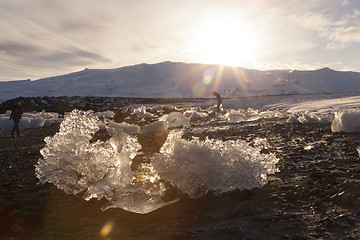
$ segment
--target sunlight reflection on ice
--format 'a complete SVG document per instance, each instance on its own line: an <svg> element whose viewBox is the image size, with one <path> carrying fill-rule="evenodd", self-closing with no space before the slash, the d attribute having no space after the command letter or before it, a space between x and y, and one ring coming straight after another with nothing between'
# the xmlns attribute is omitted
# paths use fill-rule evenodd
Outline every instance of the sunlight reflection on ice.
<svg viewBox="0 0 360 240"><path fill-rule="evenodd" d="M141 148L136 135L131 136L120 130L116 132L111 125L112 135L108 140L91 142L92 137L105 124L90 111L86 112L75 110L62 122L59 132L52 137L45 138L46 146L40 151L44 158L40 158L36 167L36 175L41 183L49 182L68 193L74 194L83 193L83 198L87 200L94 198L100 199L104 198L109 201L103 210L111 208L121 208L125 210L144 214L179 200L175 199L166 203L162 199L170 185L194 198L202 197L207 191L224 192L239 189L258 187L266 183L267 174L273 174L276 170L275 166L278 160L273 154L260 154L261 149L268 147L266 139L256 139L253 146L242 140L232 140L226 141L206 139L202 141L196 138L189 141L182 138L183 130L174 130L170 132L165 143L160 150L150 162L141 164L139 168L135 170L131 168L133 160ZM179 119L179 113L168 115L175 116ZM174 121L173 125L178 128L183 124L177 125Z"/></svg>

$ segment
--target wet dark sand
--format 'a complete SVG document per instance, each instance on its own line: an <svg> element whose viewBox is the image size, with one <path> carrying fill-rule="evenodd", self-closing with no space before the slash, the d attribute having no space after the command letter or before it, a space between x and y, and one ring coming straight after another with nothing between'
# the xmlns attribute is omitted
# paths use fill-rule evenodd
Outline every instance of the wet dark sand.
<svg viewBox="0 0 360 240"><path fill-rule="evenodd" d="M210 193L204 198L195 200L182 196L179 202L145 215L130 213L120 209L111 209L103 212L99 209L106 202L94 200L88 202L82 199L80 195L68 195L51 184L37 185L38 181L34 173L34 166L41 155L39 151L44 146L43 137L55 134L58 129L57 125L36 129L25 130L22 137L12 138L6 134L0 134L0 240L7 239L360 239L360 167L359 156L356 149L360 144L360 135L351 133L332 133L329 124L290 124L282 122L261 122L257 125L206 133L198 137L206 137L224 139L240 139L251 141L257 137L267 138L271 147L262 151L275 153L280 160L278 164L280 172L270 177L270 181L264 187L250 190L239 190L215 196ZM109 235L99 236L104 225L112 226ZM312 149L305 150L310 144Z"/></svg>

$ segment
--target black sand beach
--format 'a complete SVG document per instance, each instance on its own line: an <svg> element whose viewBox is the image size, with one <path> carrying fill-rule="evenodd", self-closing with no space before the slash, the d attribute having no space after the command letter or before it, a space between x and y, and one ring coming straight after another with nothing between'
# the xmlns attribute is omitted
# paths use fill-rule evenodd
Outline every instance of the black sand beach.
<svg viewBox="0 0 360 240"><path fill-rule="evenodd" d="M103 212L99 209L105 202L93 200L88 202L82 199L80 195L68 195L51 184L39 185L34 172L34 166L41 157L40 150L45 144L43 138L55 134L60 126L54 125L37 129L29 129L22 132L22 137L12 138L7 134L0 134L0 240L11 239L229 239L360 239L360 170L359 155L356 149L360 144L360 135L352 133L331 133L330 124L312 124L286 123L282 120L276 121L267 121L263 120L254 125L227 129L200 135L199 138L240 139L251 141L257 137L267 138L271 148L263 149L264 153L273 152L280 159L278 165L280 171L269 178L269 182L261 188L224 193L220 195L208 194L204 197L196 200L181 195L181 201L144 215L127 212L121 209L111 209Z"/></svg>

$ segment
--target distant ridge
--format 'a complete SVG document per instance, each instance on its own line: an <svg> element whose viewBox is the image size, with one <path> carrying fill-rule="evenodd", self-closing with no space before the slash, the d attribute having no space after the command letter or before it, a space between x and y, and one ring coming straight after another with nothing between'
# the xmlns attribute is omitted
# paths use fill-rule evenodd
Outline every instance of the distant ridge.
<svg viewBox="0 0 360 240"><path fill-rule="evenodd" d="M0 102L21 96L25 97L40 96L98 96L121 97L160 98L181 98L212 97L211 93L215 90L228 97L283 94L306 93L360 92L360 72L350 72L336 71L329 68L323 68L318 70L306 71L275 70L267 71L206 64L193 64L169 61L155 64L141 64L111 69L86 69L64 75L51 77L32 81L27 80L17 81L0 82Z"/></svg>

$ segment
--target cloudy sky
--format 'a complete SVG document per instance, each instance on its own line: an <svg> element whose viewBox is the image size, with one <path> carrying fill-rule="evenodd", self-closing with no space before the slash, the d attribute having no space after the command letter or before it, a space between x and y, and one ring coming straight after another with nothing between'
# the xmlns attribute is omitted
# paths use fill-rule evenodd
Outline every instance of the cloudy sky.
<svg viewBox="0 0 360 240"><path fill-rule="evenodd" d="M29 1L19 0L0 0L0 81L30 79L35 80L41 78L69 73L87 68L113 68L142 63L156 63L164 61L178 61L192 63L214 63L260 69L314 69L329 67L338 70L360 71L360 0L220 0L61 0L33 0Z"/></svg>

